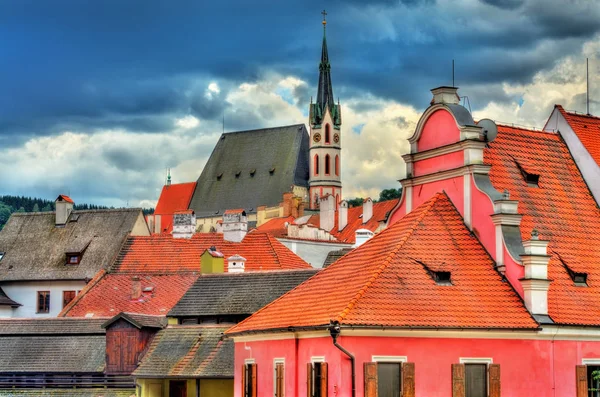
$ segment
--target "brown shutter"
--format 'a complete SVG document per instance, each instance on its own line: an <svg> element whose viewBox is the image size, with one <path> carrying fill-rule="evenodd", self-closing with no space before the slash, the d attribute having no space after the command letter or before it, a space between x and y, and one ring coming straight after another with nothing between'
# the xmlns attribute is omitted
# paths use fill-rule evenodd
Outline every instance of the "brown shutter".
<svg viewBox="0 0 600 397"><path fill-rule="evenodd" d="M321 397L327 397L328 389L328 368L327 363L323 362L324 363L320 363L321 373L321 384L317 387L320 387L321 393Z"/></svg>
<svg viewBox="0 0 600 397"><path fill-rule="evenodd" d="M312 388L313 384L313 367L312 363L307 363L307 395L308 397L312 397L313 396L313 392Z"/></svg>
<svg viewBox="0 0 600 397"><path fill-rule="evenodd" d="M276 397L284 397L284 381L283 377L284 371L284 367L282 363L277 363L276 366Z"/></svg>
<svg viewBox="0 0 600 397"><path fill-rule="evenodd" d="M250 397L257 397L257 365L255 364L250 364L251 380L252 389Z"/></svg>
<svg viewBox="0 0 600 397"><path fill-rule="evenodd" d="M452 397L465 397L465 368L464 364L452 364Z"/></svg>
<svg viewBox="0 0 600 397"><path fill-rule="evenodd" d="M365 388L364 397L378 397L377 363L371 362L364 362L364 384Z"/></svg>
<svg viewBox="0 0 600 397"><path fill-rule="evenodd" d="M489 376L489 397L501 397L501 387L500 364L491 364L488 366Z"/></svg>
<svg viewBox="0 0 600 397"><path fill-rule="evenodd" d="M243 364L242 367L241 384L242 382L242 395L243 397L247 397L247 383L246 374L247 368L246 364Z"/></svg>
<svg viewBox="0 0 600 397"><path fill-rule="evenodd" d="M577 392L576 397L588 397L587 370L587 365L576 365L576 388Z"/></svg>
<svg viewBox="0 0 600 397"><path fill-rule="evenodd" d="M402 378L402 397L415 397L415 364L406 362L402 364L402 372L401 370Z"/></svg>

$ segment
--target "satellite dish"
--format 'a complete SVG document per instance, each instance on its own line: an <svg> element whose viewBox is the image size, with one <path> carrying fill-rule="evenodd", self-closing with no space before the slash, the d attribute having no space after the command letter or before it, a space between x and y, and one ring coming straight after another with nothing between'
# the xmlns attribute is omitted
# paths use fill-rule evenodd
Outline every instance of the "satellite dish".
<svg viewBox="0 0 600 397"><path fill-rule="evenodd" d="M493 120L487 119L482 119L476 124L481 127L482 127L483 133L485 138L487 142L491 142L492 141L496 138L498 133L498 129L496 124Z"/></svg>

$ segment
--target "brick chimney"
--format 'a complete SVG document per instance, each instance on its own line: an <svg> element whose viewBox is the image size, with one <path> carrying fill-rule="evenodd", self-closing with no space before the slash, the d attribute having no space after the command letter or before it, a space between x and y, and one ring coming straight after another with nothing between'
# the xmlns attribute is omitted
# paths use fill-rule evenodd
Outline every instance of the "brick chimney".
<svg viewBox="0 0 600 397"><path fill-rule="evenodd" d="M246 213L243 209L238 209L234 210L225 210L223 217L223 230L224 240L232 242L241 242L244 238L247 232L248 223Z"/></svg>
<svg viewBox="0 0 600 397"><path fill-rule="evenodd" d="M224 256L221 252L220 253L214 245L209 248L201 255L201 273L205 274L224 273Z"/></svg>
<svg viewBox="0 0 600 397"><path fill-rule="evenodd" d="M520 281L523 288L525 305L532 315L548 315L548 294L549 286L551 282L548 278L548 264L551 257L547 252L548 241L539 240L538 232L534 229L531 234L531 239L522 242L524 249L524 254L520 255L524 268L524 276Z"/></svg>
<svg viewBox="0 0 600 397"><path fill-rule="evenodd" d="M196 218L195 214L193 210L187 210L183 211L179 211L174 213L173 218L173 230L172 232L173 238L183 238L190 239L194 235L196 228Z"/></svg>
<svg viewBox="0 0 600 397"><path fill-rule="evenodd" d="M372 218L373 214L373 202L371 198L368 198L364 200L363 205L363 210L362 223L364 224L366 223Z"/></svg>
<svg viewBox="0 0 600 397"><path fill-rule="evenodd" d="M132 291L131 298L132 300L136 300L140 298L142 294L142 290L141 281L139 277L135 276L133 277L132 278Z"/></svg>
<svg viewBox="0 0 600 397"><path fill-rule="evenodd" d="M285 192L287 193L283 193L283 201L281 205L282 205L283 209L283 217L287 217L291 215L292 213L293 202L293 198L294 196L292 192Z"/></svg>
<svg viewBox="0 0 600 397"><path fill-rule="evenodd" d="M55 226L63 226L66 224L74 206L73 200L69 197L65 195L59 195L55 201Z"/></svg>
<svg viewBox="0 0 600 397"><path fill-rule="evenodd" d="M348 205L347 201L343 200L342 200L339 205L338 212L338 231L340 231L344 229L347 225L348 221Z"/></svg>
<svg viewBox="0 0 600 397"><path fill-rule="evenodd" d="M228 272L231 273L241 273L245 271L245 266L246 258L243 257L239 255L236 254L228 258Z"/></svg>
<svg viewBox="0 0 600 397"><path fill-rule="evenodd" d="M320 213L320 228L328 232L332 230L334 226L335 220L335 207L336 205L334 196L328 194L320 199L320 203L319 207Z"/></svg>

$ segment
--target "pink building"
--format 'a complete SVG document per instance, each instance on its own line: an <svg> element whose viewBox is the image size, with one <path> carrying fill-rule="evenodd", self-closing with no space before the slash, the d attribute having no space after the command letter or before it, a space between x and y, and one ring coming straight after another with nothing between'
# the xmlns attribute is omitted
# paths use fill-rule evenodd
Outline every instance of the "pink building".
<svg viewBox="0 0 600 397"><path fill-rule="evenodd" d="M456 87L442 87L432 90L434 96L431 106L425 111L411 140L411 153L404 156L407 167L407 178L402 180L403 196L389 217L389 227L346 256L227 332L235 341L235 396L453 396L477 397L482 396L600 396L592 373L600 367L600 211L568 148L559 132L543 132L496 125L489 120L474 121L470 113L460 105Z"/></svg>

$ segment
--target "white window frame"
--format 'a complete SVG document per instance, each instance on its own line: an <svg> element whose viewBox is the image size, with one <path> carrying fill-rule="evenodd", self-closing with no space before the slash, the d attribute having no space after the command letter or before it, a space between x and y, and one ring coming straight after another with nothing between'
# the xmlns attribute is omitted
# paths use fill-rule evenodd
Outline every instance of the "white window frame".
<svg viewBox="0 0 600 397"><path fill-rule="evenodd" d="M244 364L256 364L255 359L251 358L248 358L244 360Z"/></svg>
<svg viewBox="0 0 600 397"><path fill-rule="evenodd" d="M494 363L493 362L493 358L489 358L467 357L464 358L463 357L459 358L459 363L462 364L486 364L487 369L486 374L486 384L487 394L489 397L489 365ZM466 382L466 377L465 380Z"/></svg>
<svg viewBox="0 0 600 397"><path fill-rule="evenodd" d="M373 355L372 358L372 362L393 363L405 363L408 361L407 356L389 356L377 355Z"/></svg>
<svg viewBox="0 0 600 397"><path fill-rule="evenodd" d="M285 358L274 358L273 361L273 396L275 397L276 393L276 388L277 380L276 376L277 376L276 370L277 364L282 364L284 365L283 384L285 389Z"/></svg>
<svg viewBox="0 0 600 397"><path fill-rule="evenodd" d="M589 365L600 366L600 358L583 358L582 361L582 365Z"/></svg>
<svg viewBox="0 0 600 397"><path fill-rule="evenodd" d="M314 356L312 357L311 357L310 361L312 364L317 363L322 363L326 362L325 360L325 356Z"/></svg>

